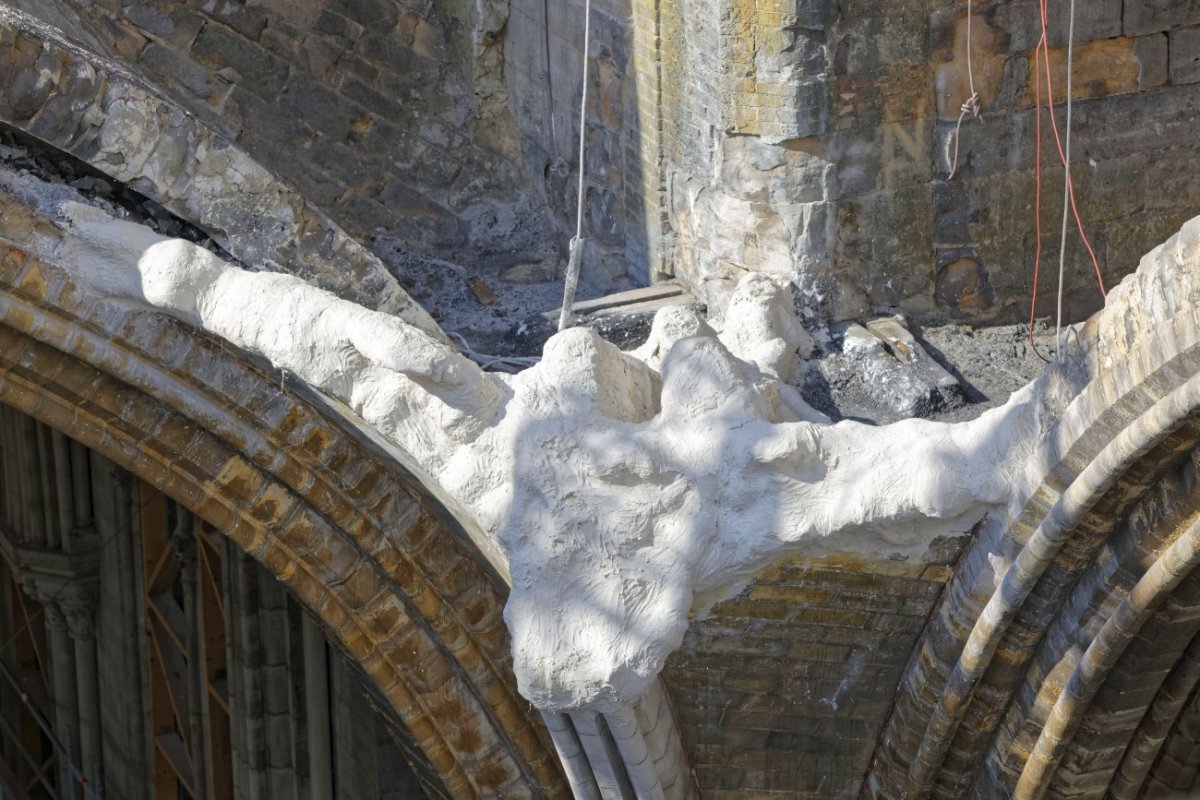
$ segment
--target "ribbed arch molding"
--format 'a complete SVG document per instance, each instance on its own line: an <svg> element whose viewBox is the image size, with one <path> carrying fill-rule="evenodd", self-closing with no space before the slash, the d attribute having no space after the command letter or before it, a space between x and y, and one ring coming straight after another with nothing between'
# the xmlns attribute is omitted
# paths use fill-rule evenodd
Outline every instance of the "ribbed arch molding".
<svg viewBox="0 0 1200 800"><path fill-rule="evenodd" d="M1194 222L1154 252L1109 301L1109 309L1083 327L1071 359L1047 373L1051 389L1073 397L1027 467L1025 486L1017 486L1009 517L986 524L964 557L916 648L862 791L865 797L984 797L1103 796L1108 788L1140 782L1163 734L1164 721L1192 691L1194 671L1183 658L1194 633L1189 602L1195 529L1194 450L1200 440L1200 342L1192 278L1198 229Z"/></svg>
<svg viewBox="0 0 1200 800"><path fill-rule="evenodd" d="M49 264L0 239L0 401L85 444L179 501L260 561L321 619L330 636L364 671L391 703L453 797L562 797L568 793L547 731L516 693L502 611L506 588L448 514L411 476L354 431L354 427L301 386L291 385L228 346L165 315L89 296L64 267Z"/></svg>

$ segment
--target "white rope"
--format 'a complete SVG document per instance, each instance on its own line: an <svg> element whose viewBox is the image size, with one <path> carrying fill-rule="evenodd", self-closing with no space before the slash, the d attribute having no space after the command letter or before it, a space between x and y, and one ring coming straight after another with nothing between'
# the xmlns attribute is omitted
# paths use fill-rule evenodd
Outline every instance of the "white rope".
<svg viewBox="0 0 1200 800"><path fill-rule="evenodd" d="M585 0L585 19L582 76L582 94L579 125L579 147L576 234L570 243L570 254L564 288L564 296L558 326L559 331L564 330L572 325L572 307L578 283L583 251L583 216L585 192L585 163L586 117L588 94L588 66L590 55L590 12L591 0Z"/></svg>
<svg viewBox="0 0 1200 800"><path fill-rule="evenodd" d="M500 356L483 354L476 352L462 335L455 332L447 332L449 336L457 340L462 347L462 353L470 359L485 369L503 368L520 370L538 363L541 359L534 357Z"/></svg>
<svg viewBox="0 0 1200 800"><path fill-rule="evenodd" d="M1070 203L1071 179L1072 84L1073 60L1073 37L1075 6L1075 0L1070 0L1069 9L1067 67L1065 151L1064 152L1064 191L1058 279L1056 327L1056 360L1061 361L1064 349L1061 337L1065 267L1065 251Z"/></svg>
<svg viewBox="0 0 1200 800"><path fill-rule="evenodd" d="M544 50L548 104L548 112L550 128L550 149L552 153L557 150L558 144L555 116L556 107L554 93L552 66L550 20L550 0L543 0L544 46Z"/></svg>
<svg viewBox="0 0 1200 800"><path fill-rule="evenodd" d="M971 0L967 1L967 34L966 49L970 95L960 108L960 113L956 125L953 142L954 146L951 167L947 180L952 180L957 171L959 154L959 143L962 123L968 113L978 119L980 115L980 108L979 95L975 88L973 80L972 47L972 20L973 12Z"/></svg>

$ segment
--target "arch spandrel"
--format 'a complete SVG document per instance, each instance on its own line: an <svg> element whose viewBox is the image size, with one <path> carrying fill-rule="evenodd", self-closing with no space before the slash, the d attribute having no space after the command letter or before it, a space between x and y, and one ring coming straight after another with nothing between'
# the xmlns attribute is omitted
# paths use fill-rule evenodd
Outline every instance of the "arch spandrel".
<svg viewBox="0 0 1200 800"><path fill-rule="evenodd" d="M0 257L12 283L0 296L4 366L0 398L93 446L197 511L292 585L401 712L453 794L505 795L566 792L547 733L516 692L500 610L505 590L471 543L445 534L473 522L422 487L422 463L298 381L284 381L262 361L161 313L95 297L72 280L70 272L12 247ZM876 736L883 741L863 793L905 796L979 789L1015 786L1021 765L985 748L1014 695L1046 689L1035 656L1045 630L1059 624L1063 593L1036 579L993 651L975 646L974 685L933 722L929 718L1000 575L1018 557L1066 491L1085 474L1099 496L1073 516L1066 544L1044 573L1065 585L1089 569L1097 548L1114 535L1124 514L1195 441L1186 400L1168 416L1182 424L1156 431L1142 449L1090 473L1111 442L1153 417L1152 407L1194 378L1200 364L1194 313L1127 319L1133 309L1158 307L1153 288L1133 282L1109 301L1120 310L1084 329L1085 358L1048 379L1046 418L1065 412L1011 482L978 490L996 521L1011 493L1017 499L1002 526L981 526L961 562L909 563L893 576L886 561L831 565L804 559L765 578L757 571L784 547L733 565L734 577L706 573L706 590L726 590L728 581L750 580L743 596L713 607L711 618L681 626L685 645L667 666L667 681L717 694L726 706L738 679L751 695L732 718L745 732L746 765L736 766L709 747L703 767L752 770L759 761L777 766L790 752L836 740L839 732L809 722L853 720L853 740L863 757ZM631 777L681 793L687 757L667 745L674 732L661 681L653 679L649 698L633 712L547 716L554 746L569 770L584 751L591 769L572 773L572 787L586 797L588 779L610 792L627 788ZM72 109L39 97L43 117L3 105L7 120L99 164L104 151L88 107L190 124L218 163L242 157L119 68L108 70L103 96L87 73L108 69L78 50L5 16L6 35L41 46L77 68L52 71L62 97L79 101ZM781 647L762 645L765 659L793 660L799 667L785 691L767 671L706 684L705 665L732 663L718 644L722 622L755 630L765 619L792 626ZM231 250L254 254L256 228L230 229L229 207L217 197L162 196L184 215L223 231ZM109 153L127 145L139 158L107 166L122 182L145 178L130 165L172 171L152 144L113 139ZM825 680L809 721L799 714L768 717L780 696L800 702L813 672ZM852 678L877 688L871 719L854 719L838 687ZM297 236L273 244L304 263L304 233L327 229L304 210L286 222ZM703 748L695 704L678 703L693 749ZM862 766L838 753L836 767L849 786ZM1156 757L1144 774L1168 784L1167 757ZM258 172L263 193L290 191ZM878 583L878 592L852 590L864 576ZM53 237L53 221L34 218L28 223ZM644 768L647 742L662 770ZM773 735L773 758L753 750ZM820 640L804 642L798 632L819 628ZM1182 672L1171 698L1190 690ZM360 275L371 271L357 255L349 259ZM901 686L894 710L889 710L896 680ZM784 461L804 448L774 452Z"/></svg>
<svg viewBox="0 0 1200 800"><path fill-rule="evenodd" d="M556 796L564 788L540 720L530 718L513 687L507 636L500 613L504 600L493 574L467 540L441 523L446 516L416 481L346 429L224 345L154 311L135 309L114 310L79 290L67 273L6 242L0 252L0 316L3 320L3 401L98 451L191 509L260 561L316 613L337 641L382 691L411 730L453 796ZM239 382L246 390L235 405L221 394ZM317 440L323 443L326 459L305 460ZM256 396L283 398L261 406L243 401ZM189 365L186 380L173 372L182 363Z"/></svg>
<svg viewBox="0 0 1200 800"><path fill-rule="evenodd" d="M1144 259L1142 270L1110 294L1109 309L1082 328L1081 358L1092 374L1030 460L1023 485L1016 485L1007 518L985 528L968 550L949 585L947 596L916 646L863 790L864 795L908 797L952 795L1040 797L1049 794L1104 791L1123 769L1120 792L1139 791L1154 747L1140 729L1156 730L1152 717L1143 718L1164 675L1137 670L1138 658L1177 665L1191 636L1125 640L1130 618L1161 633L1166 623L1148 613L1121 610L1135 582L1144 580L1170 541L1185 536L1195 501L1194 485L1178 473L1188 471L1200 441L1197 310L1179 287L1187 285L1197 227L1192 223ZM1138 586L1135 605L1142 610L1170 602L1170 585ZM1147 696L1106 720L1106 705L1122 693ZM1165 308L1175 313L1151 323L1142 308ZM1122 755L1139 734L1141 750ZM1118 609L1127 619L1114 629ZM1064 684L1079 696L1062 697ZM1160 705L1178 710L1165 698Z"/></svg>

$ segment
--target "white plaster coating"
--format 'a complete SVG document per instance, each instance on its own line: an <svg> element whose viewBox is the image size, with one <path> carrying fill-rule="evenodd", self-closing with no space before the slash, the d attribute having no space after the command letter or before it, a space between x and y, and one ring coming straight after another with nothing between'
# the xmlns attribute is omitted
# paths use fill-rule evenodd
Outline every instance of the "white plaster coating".
<svg viewBox="0 0 1200 800"><path fill-rule="evenodd" d="M990 512L1002 512L1024 472L1030 453L1074 392L1067 381L1039 380L973 421L953 425L914 419L876 428L850 421L831 424L770 373L786 374L795 348L806 345L778 292L752 277L720 336L691 312L667 309L656 319L650 342L634 354L624 353L586 329L570 329L550 339L541 363L515 376L488 373L424 332L390 315L371 312L285 275L245 272L186 242L171 240L82 204L56 201L42 210L62 221L62 238L41 248L105 295L155 307L267 359L350 406L464 509L506 559L513 586L505 616L512 633L515 671L522 694L543 710L611 709L642 696L682 639L691 616L786 550L851 551L878 558L921 555L936 536L965 534Z"/></svg>

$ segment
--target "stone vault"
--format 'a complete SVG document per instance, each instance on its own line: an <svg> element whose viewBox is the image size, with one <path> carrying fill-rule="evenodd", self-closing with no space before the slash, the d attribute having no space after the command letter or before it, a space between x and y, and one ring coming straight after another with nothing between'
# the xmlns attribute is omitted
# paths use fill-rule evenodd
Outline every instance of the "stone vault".
<svg viewBox="0 0 1200 800"><path fill-rule="evenodd" d="M229 258L152 231L68 189L8 170L0 180L0 400L125 467L212 525L286 584L391 703L451 796L707 797L744 796L1134 796L1192 789L1195 771L1195 471L1200 223L1193 221L1149 254L1073 338L1067 355L1003 406L964 423L832 424L785 383L807 336L780 284L751 275L729 295L746 309L716 330L695 312L662 312L646 346L628 355L583 329L552 338L539 365L513 377L484 372L454 350L436 324L375 258L318 207L222 132L219 120L193 114L118 62L91 53L41 22L7 9L0 13L0 57L8 68L0 120L143 192L217 239ZM791 122L776 129L746 115L733 121L748 133L785 142L809 134ZM228 6L223 27L255 29L254 11ZM481 33L472 57L481 82L495 53ZM788 83L780 65L763 57L759 84ZM806 170L810 151L793 147L786 169Z"/></svg>

